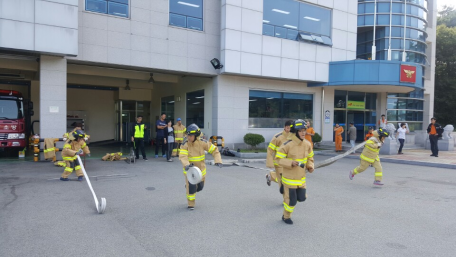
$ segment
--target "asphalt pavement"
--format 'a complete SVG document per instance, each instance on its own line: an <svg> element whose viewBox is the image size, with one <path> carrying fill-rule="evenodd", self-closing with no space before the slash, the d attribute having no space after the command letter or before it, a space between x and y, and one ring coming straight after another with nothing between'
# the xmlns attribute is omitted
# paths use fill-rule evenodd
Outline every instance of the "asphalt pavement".
<svg viewBox="0 0 456 257"><path fill-rule="evenodd" d="M347 173L359 164L359 160L343 159L330 166L318 169L307 177L308 199L302 203L298 203L292 218L295 225L286 225L281 219L283 207L277 184L268 187L265 182L265 171L233 166L220 168L209 166L204 190L196 195L196 210L188 211L182 169L178 160L168 164L163 158L156 159L150 158L148 162L142 160L130 165L124 162L104 162L94 159L88 160L86 165L96 194L108 200L105 214L97 214L92 196L86 183L74 181L64 182L57 180L63 169L44 162L0 162L0 256L289 256L456 256L456 174L454 170L387 163L383 163L385 186L373 186L374 170L370 168L350 181ZM317 161L328 157L316 156ZM261 163L248 164L264 167Z"/></svg>

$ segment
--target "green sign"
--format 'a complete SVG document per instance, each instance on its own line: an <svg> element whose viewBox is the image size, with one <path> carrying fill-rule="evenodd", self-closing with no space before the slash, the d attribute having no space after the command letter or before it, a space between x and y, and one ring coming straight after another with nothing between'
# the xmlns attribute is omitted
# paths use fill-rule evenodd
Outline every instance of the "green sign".
<svg viewBox="0 0 456 257"><path fill-rule="evenodd" d="M363 101L348 101L347 104L347 109L365 109L365 102Z"/></svg>

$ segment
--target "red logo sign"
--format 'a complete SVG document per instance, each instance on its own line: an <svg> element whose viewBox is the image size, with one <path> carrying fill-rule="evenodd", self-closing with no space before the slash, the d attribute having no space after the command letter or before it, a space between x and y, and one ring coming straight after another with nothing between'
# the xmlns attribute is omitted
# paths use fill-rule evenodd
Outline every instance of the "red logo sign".
<svg viewBox="0 0 456 257"><path fill-rule="evenodd" d="M416 66L401 65L400 72L400 82L412 83L416 83Z"/></svg>

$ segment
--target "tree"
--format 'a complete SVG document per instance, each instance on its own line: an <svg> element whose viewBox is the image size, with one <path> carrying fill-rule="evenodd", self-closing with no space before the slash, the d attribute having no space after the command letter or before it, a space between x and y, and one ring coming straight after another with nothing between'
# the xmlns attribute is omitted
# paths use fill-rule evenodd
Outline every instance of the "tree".
<svg viewBox="0 0 456 257"><path fill-rule="evenodd" d="M446 6L443 11L439 12L437 32L436 53L435 89L435 98L434 103L435 111L435 115L440 124L456 124L456 53L456 11L454 8Z"/></svg>

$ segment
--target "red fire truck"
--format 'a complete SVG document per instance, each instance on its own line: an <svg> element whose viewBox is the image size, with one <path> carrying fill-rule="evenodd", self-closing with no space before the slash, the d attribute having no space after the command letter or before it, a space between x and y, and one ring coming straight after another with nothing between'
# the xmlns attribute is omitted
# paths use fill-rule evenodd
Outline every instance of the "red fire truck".
<svg viewBox="0 0 456 257"><path fill-rule="evenodd" d="M27 145L29 129L29 124L30 118L33 114L33 105L31 102L24 100L20 92L9 90L0 90L0 150L16 150L16 151L24 149Z"/></svg>

